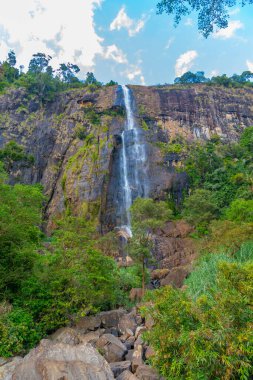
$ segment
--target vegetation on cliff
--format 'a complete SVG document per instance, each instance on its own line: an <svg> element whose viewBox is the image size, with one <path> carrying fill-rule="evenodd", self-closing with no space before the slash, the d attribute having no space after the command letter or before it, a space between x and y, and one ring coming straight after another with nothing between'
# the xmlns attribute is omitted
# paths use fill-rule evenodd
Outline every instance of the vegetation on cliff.
<svg viewBox="0 0 253 380"><path fill-rule="evenodd" d="M217 136L205 143L195 143L183 148L185 156L183 169L189 174L191 190L177 216L185 218L196 227L195 237L198 242L200 255L194 270L186 281L182 290L165 287L149 294L147 305L144 309L144 315L153 317L154 326L146 337L155 350L155 355L152 362L166 379L250 379L252 375L252 352L253 338L252 331L253 279L252 275L253 263L253 197L252 180L253 158L252 154L253 128L249 127L243 132L238 143L223 145Z"/></svg>
<svg viewBox="0 0 253 380"><path fill-rule="evenodd" d="M86 87L93 91L102 86L101 82L97 81L93 73L88 72L86 76L86 80L82 81L76 76L80 70L77 65L70 63L62 63L55 72L50 64L52 57L42 53L35 53L30 61L28 69L26 73L23 71L24 67L16 68L16 57L14 51L10 51L6 60L0 63L0 94L5 92L10 88L24 88L27 90L29 97L37 96L42 105L53 100L57 93L70 89ZM111 80L107 85L111 86L117 83Z"/></svg>

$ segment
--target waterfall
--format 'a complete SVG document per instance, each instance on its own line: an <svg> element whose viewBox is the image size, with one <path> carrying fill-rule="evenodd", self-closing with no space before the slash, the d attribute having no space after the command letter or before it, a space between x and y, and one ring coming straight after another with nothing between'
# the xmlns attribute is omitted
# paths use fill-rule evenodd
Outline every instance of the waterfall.
<svg viewBox="0 0 253 380"><path fill-rule="evenodd" d="M148 195L147 161L144 136L143 135L143 131L138 125L134 116L134 100L130 90L127 86L122 86L124 104L126 111L126 119L123 131L121 135L122 141L122 145L120 161L120 179L122 194L122 203L120 206L121 218L119 228L127 233L130 237L132 236L131 225L131 220L129 208L131 207L133 201L138 197L147 197Z"/></svg>

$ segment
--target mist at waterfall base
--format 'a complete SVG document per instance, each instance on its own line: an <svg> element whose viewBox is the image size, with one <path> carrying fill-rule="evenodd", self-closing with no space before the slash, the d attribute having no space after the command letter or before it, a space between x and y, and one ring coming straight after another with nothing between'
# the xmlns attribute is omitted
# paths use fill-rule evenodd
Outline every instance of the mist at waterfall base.
<svg viewBox="0 0 253 380"><path fill-rule="evenodd" d="M144 132L138 125L136 117L135 118L136 108L134 98L131 90L126 86L124 85L119 87L123 94L123 99L126 112L126 120L124 125L124 129L121 135L122 142L122 146L120 154L120 162L119 169L120 183L122 194L118 207L119 207L119 219L117 228L125 233L127 237L132 237L130 208L134 200L138 197L148 197L148 177L147 173L148 165L145 147Z"/></svg>

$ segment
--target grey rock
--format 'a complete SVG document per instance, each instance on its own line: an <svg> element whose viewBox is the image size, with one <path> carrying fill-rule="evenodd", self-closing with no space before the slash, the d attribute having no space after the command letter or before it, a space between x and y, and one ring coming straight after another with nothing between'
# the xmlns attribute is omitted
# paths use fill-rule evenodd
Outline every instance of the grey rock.
<svg viewBox="0 0 253 380"><path fill-rule="evenodd" d="M137 369L137 370L135 374L138 379L143 380L160 380L161 378L155 369L154 369L147 365L140 365Z"/></svg>
<svg viewBox="0 0 253 380"><path fill-rule="evenodd" d="M127 353L127 349L125 345L116 337L110 334L103 334L98 340L96 344L96 347L99 351L109 363L122 361Z"/></svg>
<svg viewBox="0 0 253 380"><path fill-rule="evenodd" d="M125 371L118 376L117 379L118 380L137 380L137 377L131 372L127 370L128 371Z"/></svg>
<svg viewBox="0 0 253 380"><path fill-rule="evenodd" d="M76 346L55 342L48 340L42 340L39 346L31 351L25 358L18 363L13 372L11 380L51 380L56 379L79 380L111 380L114 378L109 365L99 353L89 344L80 344Z"/></svg>
<svg viewBox="0 0 253 380"><path fill-rule="evenodd" d="M81 318L75 323L75 327L84 333L89 331L93 331L99 328L101 324L101 318L99 314L98 315L92 316L88 316Z"/></svg>
<svg viewBox="0 0 253 380"><path fill-rule="evenodd" d="M130 330L134 333L135 333L137 326L136 318L134 313L130 313L123 315L119 321L118 327L121 334L123 334L127 333L128 330Z"/></svg>
<svg viewBox="0 0 253 380"><path fill-rule="evenodd" d="M99 316L101 320L102 326L107 329L113 328L117 328L120 320L127 312L123 309L116 309L118 310L113 310L105 312L100 313Z"/></svg>
<svg viewBox="0 0 253 380"><path fill-rule="evenodd" d="M129 361L121 361L123 362L118 362L110 363L110 367L113 373L115 378L121 374L123 372L131 369L131 362Z"/></svg>

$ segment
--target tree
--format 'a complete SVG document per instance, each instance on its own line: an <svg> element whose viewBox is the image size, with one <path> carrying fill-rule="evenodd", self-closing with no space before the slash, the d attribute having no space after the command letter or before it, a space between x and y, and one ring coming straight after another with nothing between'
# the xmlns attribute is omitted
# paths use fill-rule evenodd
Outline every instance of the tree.
<svg viewBox="0 0 253 380"><path fill-rule="evenodd" d="M137 198L134 202L130 209L132 220L132 226L133 236L130 241L129 247L130 253L137 262L141 265L142 269L142 291L144 295L145 289L146 275L145 270L146 266L151 258L151 253L153 246L153 240L152 233L154 229L161 227L164 223L170 219L172 215L172 211L168 207L168 205L164 202L155 202L154 200L146 198Z"/></svg>
<svg viewBox="0 0 253 380"><path fill-rule="evenodd" d="M7 61L11 67L14 67L16 64L16 56L14 51L12 50L8 53L8 57Z"/></svg>
<svg viewBox="0 0 253 380"><path fill-rule="evenodd" d="M33 58L30 60L29 65L28 72L33 74L37 74L42 73L47 71L49 64L49 63L52 58L51 56L38 52L40 53L33 54Z"/></svg>
<svg viewBox="0 0 253 380"><path fill-rule="evenodd" d="M242 199L238 198L240 199L235 199L230 205L225 214L226 219L233 221L240 222L252 222L253 224L253 200L246 200Z"/></svg>
<svg viewBox="0 0 253 380"><path fill-rule="evenodd" d="M92 72L87 72L86 76L85 85L101 85L101 83L97 81L97 80Z"/></svg>
<svg viewBox="0 0 253 380"><path fill-rule="evenodd" d="M174 20L175 26L179 24L183 16L189 15L192 12L198 12L198 28L201 33L207 38L210 34L214 32L216 28L225 28L228 26L229 14L229 9L237 5L240 6L244 6L247 4L253 4L253 0L246 0L242 1L236 0L212 0L208 1L204 0L184 0L180 1L176 0L161 0L157 5L157 10L158 14L166 13L169 15L174 15Z"/></svg>
<svg viewBox="0 0 253 380"><path fill-rule="evenodd" d="M205 77L205 73L201 71L199 71L195 73L195 74L191 72L187 72L180 77L177 77L174 82L176 83L174 84L183 84L187 83L187 84L206 83L210 80Z"/></svg>
<svg viewBox="0 0 253 380"><path fill-rule="evenodd" d="M76 77L75 75L79 72L80 72L80 68L76 65L71 63L63 64L60 64L60 68L58 70L60 76L62 80L66 83L71 83L80 81Z"/></svg>
<svg viewBox="0 0 253 380"><path fill-rule="evenodd" d="M211 191L202 189L197 189L185 200L184 204L183 217L190 223L194 224L199 230L204 232L210 222L218 216L218 209L217 202L215 199L214 195Z"/></svg>

